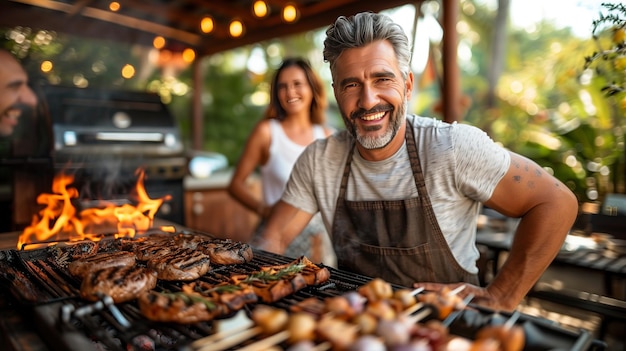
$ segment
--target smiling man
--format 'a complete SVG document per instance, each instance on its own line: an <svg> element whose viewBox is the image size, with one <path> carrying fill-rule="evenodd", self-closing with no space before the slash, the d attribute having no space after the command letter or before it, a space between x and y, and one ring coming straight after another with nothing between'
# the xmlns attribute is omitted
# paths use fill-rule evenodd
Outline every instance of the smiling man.
<svg viewBox="0 0 626 351"><path fill-rule="evenodd" d="M25 110L35 108L37 101L37 97L28 85L28 76L24 69L14 56L8 51L0 49L0 137L6 137L11 136L19 122L19 118Z"/></svg>
<svg viewBox="0 0 626 351"><path fill-rule="evenodd" d="M407 105L413 90L414 78L410 68L410 44L401 27L386 16L368 12L349 17L339 17L326 32L324 59L330 63L334 93L347 129L309 146L297 161L281 200L274 208L264 233L266 250L281 253L298 232L315 213L321 213L337 255L339 268L374 277L379 277L396 284L436 290L448 284L451 289L466 284L460 296L475 295L473 302L498 310L513 310L556 256L577 214L577 199L569 189L534 162L500 147L478 128L407 114ZM511 217L520 218L509 258L488 286L478 286L476 259L480 257L475 242L478 214L483 204Z"/></svg>

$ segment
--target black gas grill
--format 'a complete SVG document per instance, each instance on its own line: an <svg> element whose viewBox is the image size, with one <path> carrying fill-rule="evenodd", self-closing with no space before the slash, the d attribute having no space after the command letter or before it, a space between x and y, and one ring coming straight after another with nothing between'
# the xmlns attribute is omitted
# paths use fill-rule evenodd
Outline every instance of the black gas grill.
<svg viewBox="0 0 626 351"><path fill-rule="evenodd" d="M177 122L157 94L145 92L50 86L44 86L42 90L46 109L52 126L54 171L74 174L75 180L73 186L78 189L83 205L87 205L93 200L125 201L137 182L136 170L143 169L146 175L144 184L149 196L155 198L170 195L172 199L161 205L157 217L184 225L183 192L183 179L187 172L187 159Z"/></svg>

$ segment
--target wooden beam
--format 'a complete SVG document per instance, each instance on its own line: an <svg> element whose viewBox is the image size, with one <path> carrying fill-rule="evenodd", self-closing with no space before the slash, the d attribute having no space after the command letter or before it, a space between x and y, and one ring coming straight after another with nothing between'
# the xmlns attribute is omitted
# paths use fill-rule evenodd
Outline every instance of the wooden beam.
<svg viewBox="0 0 626 351"><path fill-rule="evenodd" d="M200 36L198 35L145 20L124 15L91 7L85 7L79 12L82 16L131 28L175 39L193 46L197 46L200 42ZM75 6L53 1L35 0L9 0L15 2L35 6L67 13L67 14L74 13Z"/></svg>

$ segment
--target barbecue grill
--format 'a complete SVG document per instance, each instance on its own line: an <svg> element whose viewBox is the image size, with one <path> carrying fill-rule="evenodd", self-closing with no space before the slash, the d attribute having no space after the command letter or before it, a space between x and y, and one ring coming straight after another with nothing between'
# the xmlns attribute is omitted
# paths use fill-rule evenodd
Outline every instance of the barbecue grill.
<svg viewBox="0 0 626 351"><path fill-rule="evenodd" d="M171 199L162 205L156 216L176 223L184 224L183 193L183 180L187 172L187 159L177 122L156 93L129 91L53 86L43 86L42 91L52 127L53 145L53 164L55 172L65 172L75 175L74 185L80 192L83 207L89 207L92 200L126 201L131 188L135 186L137 169L143 169L146 175L144 185L151 198L171 195Z"/></svg>
<svg viewBox="0 0 626 351"><path fill-rule="evenodd" d="M32 317L34 327L27 334L21 333L10 334L7 330L2 330L6 338L13 340L13 344L23 344L25 335L37 335L48 345L43 350L78 350L82 351L101 350L191 350L190 345L195 341L215 333L215 323L203 322L186 325L152 322L143 317L135 301L113 304L105 299L94 303L81 300L78 296L80 282L72 276L53 259L56 246L51 247L28 250L0 250L0 290L5 297L9 297L17 314ZM555 349L580 350L603 349L603 344L598 342L585 330L571 331L543 319L522 314L515 323L523 327L526 335L526 350L551 350ZM310 286L271 304L287 310L308 298L324 299L353 291L372 280L372 278L328 267L331 273L329 281L317 286ZM506 313L496 313L470 304L471 309L452 313L443 323L449 327L451 333L472 339L479 328L492 323L499 323L511 316ZM209 283L220 283L233 274L247 274L258 271L260 267L288 263L294 259L260 250L254 250L254 258L249 263L214 267L211 271L200 279ZM156 290L175 292L180 289L177 283L159 281ZM177 233L209 235L184 229ZM249 304L242 310L249 313L256 304ZM150 233L163 233L154 228ZM30 286L25 289L16 286Z"/></svg>

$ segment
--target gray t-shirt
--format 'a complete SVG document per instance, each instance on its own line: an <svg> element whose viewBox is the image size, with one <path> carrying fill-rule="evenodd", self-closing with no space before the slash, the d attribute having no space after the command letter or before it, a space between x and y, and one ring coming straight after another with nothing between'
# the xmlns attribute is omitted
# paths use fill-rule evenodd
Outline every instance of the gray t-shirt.
<svg viewBox="0 0 626 351"><path fill-rule="evenodd" d="M476 261L480 255L475 245L476 223L481 204L490 198L496 186L508 170L510 159L508 151L492 141L484 131L472 126L455 123L450 124L438 120L411 115L407 116L414 128L417 148L428 193L436 216L446 240L459 264L471 273L477 273ZM349 149L353 143L353 138L345 129L325 139L316 141L307 148L296 162L282 199L291 205L309 213L320 211L328 232L332 236L332 227L340 183ZM385 160L373 162L365 160L355 150L346 195L347 199L353 201L398 200L418 196L405 144L393 156Z"/></svg>

